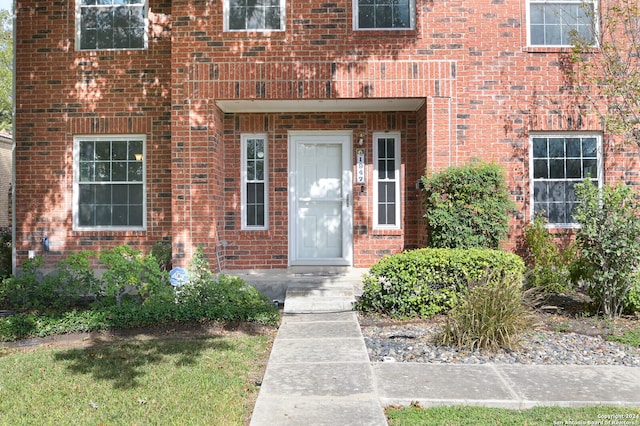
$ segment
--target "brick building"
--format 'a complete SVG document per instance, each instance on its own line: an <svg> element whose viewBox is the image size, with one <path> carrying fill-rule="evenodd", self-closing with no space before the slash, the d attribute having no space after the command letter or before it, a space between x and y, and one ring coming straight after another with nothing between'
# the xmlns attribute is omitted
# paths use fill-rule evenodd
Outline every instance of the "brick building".
<svg viewBox="0 0 640 426"><path fill-rule="evenodd" d="M326 2L263 0L252 6L239 0L135 0L120 2L16 0L16 249L18 266L30 252L41 253L44 235L51 244L45 258L49 266L69 252L128 244L147 249L160 240L172 241L174 264L183 266L201 243L212 260L219 255L224 269L285 268L298 265L367 267L383 255L423 245L426 239L418 180L425 171L466 164L476 158L499 162L507 171L508 185L521 211L512 220L510 243L514 247L533 211L546 210L554 226L571 228L572 184L589 174L600 182L635 179L636 155L610 148L598 117L567 90L563 72L570 29L581 29L575 0L392 1L387 0Z"/></svg>

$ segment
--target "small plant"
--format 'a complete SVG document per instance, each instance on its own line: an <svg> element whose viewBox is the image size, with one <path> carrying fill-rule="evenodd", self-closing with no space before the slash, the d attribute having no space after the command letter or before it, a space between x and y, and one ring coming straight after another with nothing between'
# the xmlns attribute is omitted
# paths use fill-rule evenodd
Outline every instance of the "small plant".
<svg viewBox="0 0 640 426"><path fill-rule="evenodd" d="M541 215L537 215L531 224L525 228L524 233L528 252L525 259L528 269L526 275L527 286L541 289L546 293L571 293L574 289L573 282L571 278L571 266L576 255L575 245L570 244L562 250L554 241L546 226L546 219Z"/></svg>
<svg viewBox="0 0 640 426"><path fill-rule="evenodd" d="M504 278L498 283L491 283L484 280L474 283L469 291L464 297L461 304L450 311L446 325L438 338L439 342L446 345L451 345L471 350L480 348L489 349L505 348L512 349L516 347L522 333L529 329L531 323L529 310L524 306L521 287L522 281L515 277L509 276Z"/></svg>
<svg viewBox="0 0 640 426"><path fill-rule="evenodd" d="M639 204L636 196L628 186L621 184L604 186L601 190L590 181L589 179L575 186L578 203L573 216L581 226L576 231L576 243L579 250L580 279L584 282L591 297L597 303L599 310L609 317L616 317L622 314L629 293L636 284L638 271L640 264L640 229Z"/></svg>
<svg viewBox="0 0 640 426"><path fill-rule="evenodd" d="M640 348L640 328L635 330L630 330L624 333L622 336L612 335L608 337L608 341L614 341L619 342L625 344L629 346L636 347Z"/></svg>
<svg viewBox="0 0 640 426"><path fill-rule="evenodd" d="M640 273L636 277L635 283L629 290L625 299L624 306L624 312L628 314L633 314L640 313Z"/></svg>
<svg viewBox="0 0 640 426"><path fill-rule="evenodd" d="M507 236L509 227L509 212L514 210L514 204L509 195L503 170L498 164L477 163L466 166L451 167L433 175L422 177L425 194L424 203L430 247L447 248L458 248L481 247L498 249L501 241Z"/></svg>

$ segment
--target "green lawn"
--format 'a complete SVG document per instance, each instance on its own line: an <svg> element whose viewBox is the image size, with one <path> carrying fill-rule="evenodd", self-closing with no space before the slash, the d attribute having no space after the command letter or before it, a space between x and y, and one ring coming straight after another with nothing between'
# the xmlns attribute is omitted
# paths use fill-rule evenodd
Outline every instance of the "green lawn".
<svg viewBox="0 0 640 426"><path fill-rule="evenodd" d="M115 342L60 349L42 348L19 350L0 349L0 425L241 425L249 419L259 387L255 385L268 358L270 345L268 336L242 336L228 337L206 337L185 339L165 338L142 339L131 338Z"/></svg>
<svg viewBox="0 0 640 426"><path fill-rule="evenodd" d="M552 426L600 424L605 425L623 424L630 425L640 425L640 408L595 406L580 408L538 407L527 410L513 410L464 406L456 406L452 407L439 407L424 409L419 407L391 408L386 411L390 426L486 426L535 426L539 425Z"/></svg>

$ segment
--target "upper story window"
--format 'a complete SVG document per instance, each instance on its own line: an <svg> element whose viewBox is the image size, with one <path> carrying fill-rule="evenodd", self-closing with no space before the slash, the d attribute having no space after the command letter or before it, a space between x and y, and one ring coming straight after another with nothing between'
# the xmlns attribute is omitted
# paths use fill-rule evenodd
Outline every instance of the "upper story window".
<svg viewBox="0 0 640 426"><path fill-rule="evenodd" d="M224 4L225 22L224 20L225 31L280 31L284 30L285 16L285 0L224 0Z"/></svg>
<svg viewBox="0 0 640 426"><path fill-rule="evenodd" d="M596 6L595 0L529 0L529 45L534 46L572 46L572 33L576 33L584 40L592 40L594 36L594 22Z"/></svg>
<svg viewBox="0 0 640 426"><path fill-rule="evenodd" d="M374 143L374 228L379 229L400 229L400 134L396 133L377 133L373 135Z"/></svg>
<svg viewBox="0 0 640 426"><path fill-rule="evenodd" d="M530 158L532 178L531 192L533 209L533 214L542 214L547 218L550 225L557 227L570 227L576 225L572 215L576 204L575 184L581 182L585 179L591 179L596 185L601 186L602 180L601 136L594 134L539 134L531 137L531 154Z"/></svg>
<svg viewBox="0 0 640 426"><path fill-rule="evenodd" d="M354 8L354 28L359 30L368 29L396 29L400 30L407 29L413 29L415 26L415 0L358 0L353 2Z"/></svg>
<svg viewBox="0 0 640 426"><path fill-rule="evenodd" d="M143 135L120 136L78 137L74 138L74 229L140 230L146 226L145 150L145 139Z"/></svg>
<svg viewBox="0 0 640 426"><path fill-rule="evenodd" d="M77 12L77 44L80 50L107 50L142 49L146 48L146 15L147 9L145 0L80 0Z"/></svg>

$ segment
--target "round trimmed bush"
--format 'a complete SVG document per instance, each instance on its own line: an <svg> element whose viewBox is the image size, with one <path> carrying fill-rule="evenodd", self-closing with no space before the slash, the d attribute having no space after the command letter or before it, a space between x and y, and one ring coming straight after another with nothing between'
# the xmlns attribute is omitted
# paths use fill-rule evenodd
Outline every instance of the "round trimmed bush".
<svg viewBox="0 0 640 426"><path fill-rule="evenodd" d="M468 283L483 279L490 281L499 281L506 276L514 276L522 282L524 271L524 263L520 257L514 254L499 250L478 248L468 249L424 248L388 256L372 266L363 279L364 290L356 305L356 309L365 312L375 312L397 317L428 317L438 313L445 312L457 305L461 296L468 289Z"/></svg>

